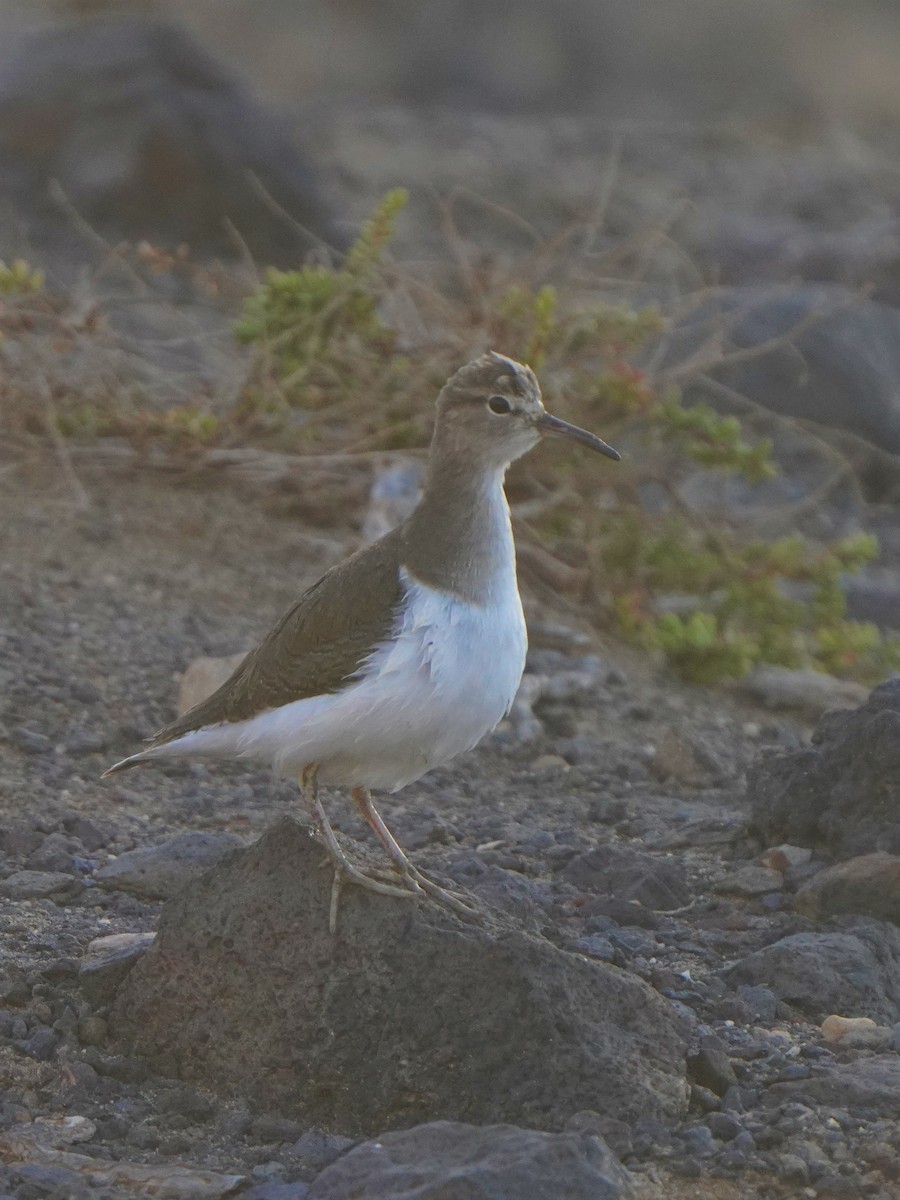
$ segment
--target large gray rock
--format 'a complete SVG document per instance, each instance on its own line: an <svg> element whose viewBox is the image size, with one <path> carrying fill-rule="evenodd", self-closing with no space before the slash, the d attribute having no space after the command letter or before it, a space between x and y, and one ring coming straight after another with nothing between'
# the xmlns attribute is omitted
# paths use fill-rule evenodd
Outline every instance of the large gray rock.
<svg viewBox="0 0 900 1200"><path fill-rule="evenodd" d="M72 225L51 195L51 185L57 183L74 209L107 238L145 239L170 247L187 242L198 252L238 253L225 223L232 222L254 253L269 261L293 262L308 249L310 240L266 202L253 178L301 225L324 235L328 224L312 170L296 144L287 122L261 105L231 74L179 27L151 19L110 17L43 30L19 41L0 61L0 196L12 206L32 242L46 242L48 230Z"/></svg>
<svg viewBox="0 0 900 1200"><path fill-rule="evenodd" d="M793 934L747 956L734 965L728 973L730 982L766 986L780 999L792 1005L817 1022L832 1013L867 1016L880 1023L891 1025L900 1019L900 930L889 924L873 920L864 920L841 932Z"/></svg>
<svg viewBox="0 0 900 1200"><path fill-rule="evenodd" d="M475 1200L545 1200L549 1197L564 1197L568 1200L617 1200L631 1194L630 1177L601 1139L589 1133L545 1133L503 1125L480 1127L441 1121L382 1136L359 1146L320 1173L308 1194L308 1200Z"/></svg>
<svg viewBox="0 0 900 1200"><path fill-rule="evenodd" d="M718 330L727 347L742 350L761 348L759 354L725 362L710 373L721 381L769 410L845 430L895 454L900 452L900 407L896 383L900 369L900 313L893 307L860 298L856 291L836 285L760 286L724 288L690 316L680 353L695 340L698 344Z"/></svg>
<svg viewBox="0 0 900 1200"><path fill-rule="evenodd" d="M751 827L769 846L784 841L803 846L820 846L843 858L878 851L900 854L900 676L874 689L866 703L855 710L839 710L826 713L818 723L811 747L761 759L748 775L748 797L753 808Z"/></svg>
<svg viewBox="0 0 900 1200"><path fill-rule="evenodd" d="M900 856L880 853L856 857L819 871L797 892L795 903L797 910L817 921L836 915L855 914L873 917L900 925Z"/></svg>
<svg viewBox="0 0 900 1200"><path fill-rule="evenodd" d="M319 843L295 823L286 819L243 853L232 855L165 905L155 946L132 970L116 1000L111 1019L120 1046L148 1059L159 1069L312 1125L359 1136L439 1118L482 1123L501 1121L554 1129L585 1108L625 1119L643 1114L672 1118L685 1106L685 1029L676 1013L651 988L629 974L569 953L485 914L484 920L463 925L441 908L346 887L342 896L338 933L327 930L331 882Z"/></svg>
<svg viewBox="0 0 900 1200"><path fill-rule="evenodd" d="M94 876L97 883L106 889L124 891L144 899L166 899L176 894L189 883L233 851L243 847L244 843L237 835L222 831L192 831L177 835L155 846L138 848L124 853L95 871Z"/></svg>
<svg viewBox="0 0 900 1200"><path fill-rule="evenodd" d="M895 1119L900 1107L900 1057L894 1053L863 1058L837 1065L825 1074L806 1079L776 1084L771 1089L773 1093L791 1094L799 1092L821 1103L851 1110L858 1107L873 1110L879 1115Z"/></svg>

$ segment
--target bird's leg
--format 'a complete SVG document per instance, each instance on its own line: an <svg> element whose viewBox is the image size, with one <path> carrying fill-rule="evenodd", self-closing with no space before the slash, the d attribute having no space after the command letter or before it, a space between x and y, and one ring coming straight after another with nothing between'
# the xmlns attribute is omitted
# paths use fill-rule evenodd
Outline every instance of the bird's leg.
<svg viewBox="0 0 900 1200"><path fill-rule="evenodd" d="M422 893L422 887L397 887L374 878L361 871L351 863L340 846L318 794L318 765L313 763L306 766L300 776L299 782L302 794L324 843L334 870L334 877L329 918L329 928L332 933L336 931L337 913L342 883L345 879L367 889L385 895L406 898Z"/></svg>
<svg viewBox="0 0 900 1200"><path fill-rule="evenodd" d="M372 802L371 796L367 788L358 786L351 789L351 796L359 812L371 827L389 856L395 868L408 882L435 899L466 915L471 915L475 910L459 896L437 884L414 865L400 846Z"/></svg>

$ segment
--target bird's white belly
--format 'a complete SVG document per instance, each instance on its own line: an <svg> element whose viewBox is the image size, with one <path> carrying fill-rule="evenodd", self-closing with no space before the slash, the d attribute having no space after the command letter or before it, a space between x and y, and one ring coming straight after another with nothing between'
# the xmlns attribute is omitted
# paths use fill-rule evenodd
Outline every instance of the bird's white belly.
<svg viewBox="0 0 900 1200"><path fill-rule="evenodd" d="M407 600L393 640L378 646L356 680L337 693L299 700L230 726L199 731L192 753L217 753L212 740L228 739L219 753L271 762L279 772L296 774L309 762L318 762L323 783L395 790L473 746L508 713L522 676L527 645L525 623L513 573L509 582L489 605L474 605L406 578Z"/></svg>

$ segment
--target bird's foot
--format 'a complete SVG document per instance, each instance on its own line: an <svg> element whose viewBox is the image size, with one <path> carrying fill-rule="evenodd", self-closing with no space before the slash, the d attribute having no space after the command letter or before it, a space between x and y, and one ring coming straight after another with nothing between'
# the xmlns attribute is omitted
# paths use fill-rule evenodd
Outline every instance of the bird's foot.
<svg viewBox="0 0 900 1200"><path fill-rule="evenodd" d="M442 904L463 916L471 919L478 914L477 908L466 900L462 895L437 883L417 867L404 855L402 860L392 860L394 868L408 884L437 902Z"/></svg>
<svg viewBox="0 0 900 1200"><path fill-rule="evenodd" d="M346 881L370 891L389 896L414 899L424 894L424 890L419 887L397 886L360 870L340 851L337 858L329 851L329 859L334 872L329 917L329 929L332 934L336 932L338 911L341 889Z"/></svg>

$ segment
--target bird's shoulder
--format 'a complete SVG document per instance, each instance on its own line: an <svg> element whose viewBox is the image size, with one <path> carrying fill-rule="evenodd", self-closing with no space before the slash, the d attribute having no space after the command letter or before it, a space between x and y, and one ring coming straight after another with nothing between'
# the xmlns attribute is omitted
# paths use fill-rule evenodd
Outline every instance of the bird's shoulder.
<svg viewBox="0 0 900 1200"><path fill-rule="evenodd" d="M218 690L157 734L152 744L162 744L205 726L243 721L265 711L296 701L336 691L362 667L375 645L389 637L405 594L400 571L401 539L396 530L333 567L300 596Z"/></svg>

